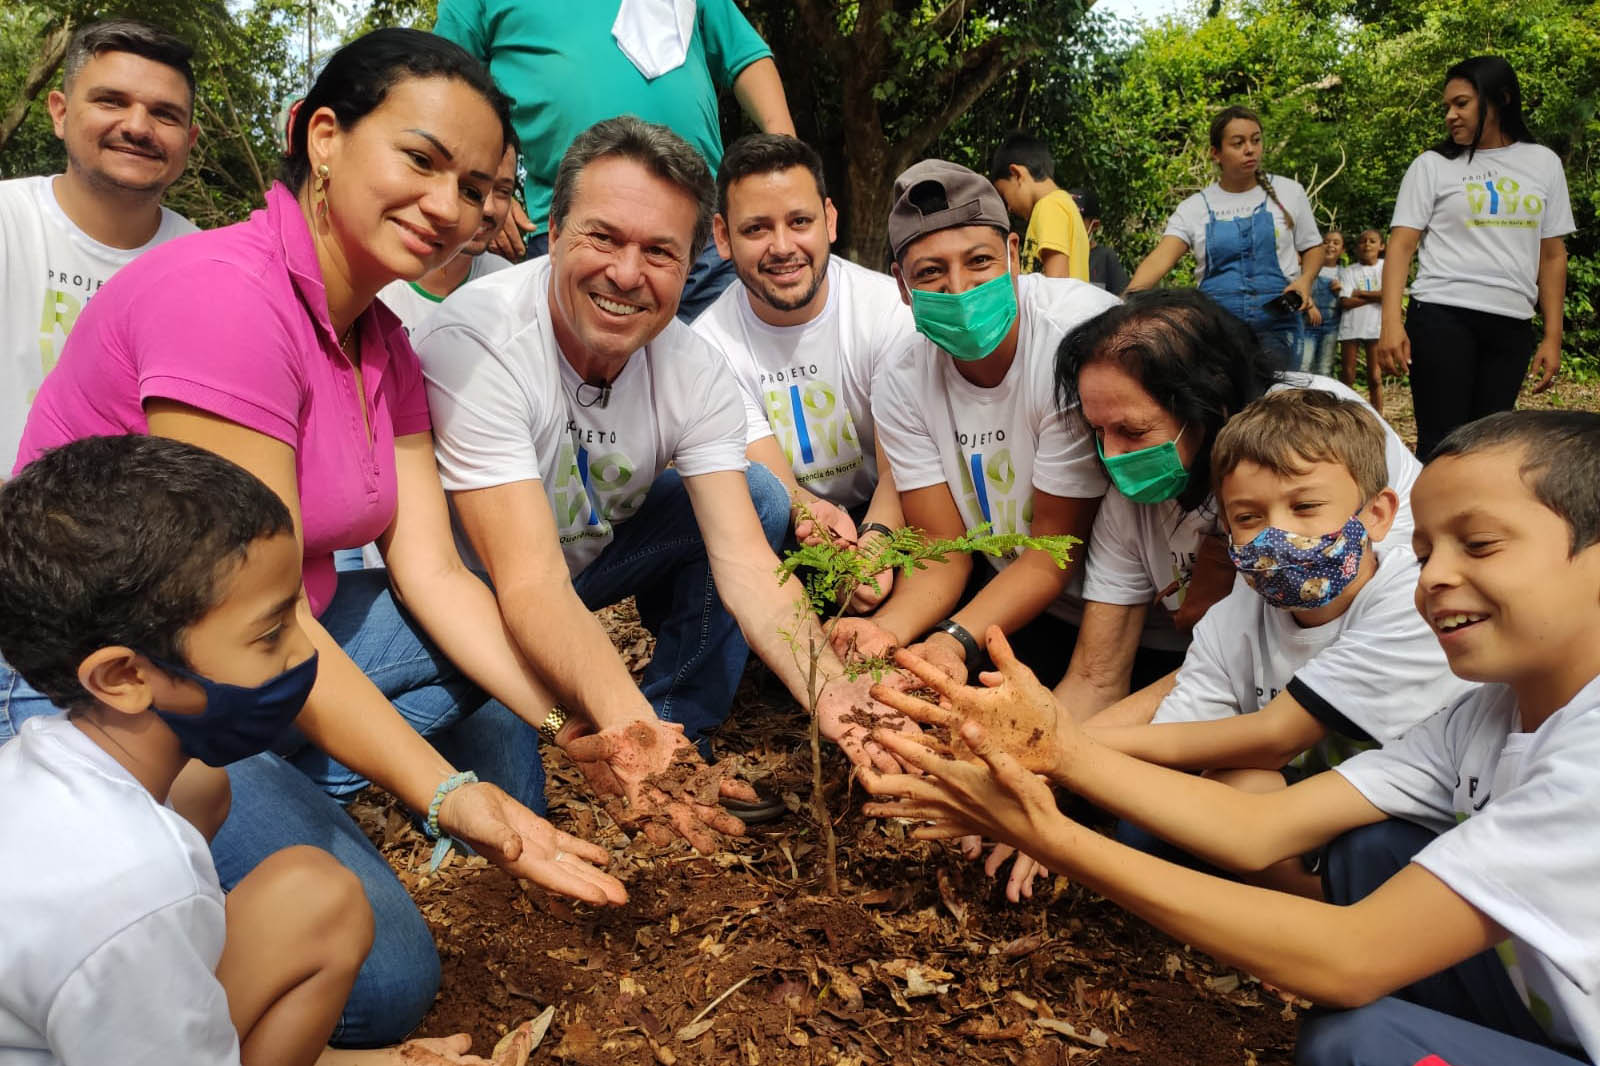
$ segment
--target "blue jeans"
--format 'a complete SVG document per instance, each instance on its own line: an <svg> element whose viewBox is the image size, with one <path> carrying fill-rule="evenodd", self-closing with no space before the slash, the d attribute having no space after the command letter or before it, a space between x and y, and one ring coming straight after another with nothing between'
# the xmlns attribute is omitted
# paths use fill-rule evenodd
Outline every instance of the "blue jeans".
<svg viewBox="0 0 1600 1066"><path fill-rule="evenodd" d="M1452 1066L1567 1066L1588 1061L1580 1051L1556 1049L1523 1004L1497 955L1490 949L1363 1007L1350 1010L1319 1010L1307 1015L1297 1040L1296 1061L1303 1066L1411 1066L1429 1055L1438 1055ZM1346 832L1328 845L1323 885L1328 902L1345 906L1365 897L1409 863L1413 855L1434 838L1433 832L1404 821L1392 820Z"/></svg>
<svg viewBox="0 0 1600 1066"><path fill-rule="evenodd" d="M714 301L737 278L732 262L722 258L713 242L709 242L693 264L682 293L676 317L689 324ZM548 231L526 237L526 260L548 254Z"/></svg>
<svg viewBox="0 0 1600 1066"><path fill-rule="evenodd" d="M725 720L750 652L735 620L718 597L704 543L687 492L677 471L668 468L653 483L637 513L615 526L613 540L573 581L574 590L591 611L634 595L643 625L656 637L655 652L644 672L640 688L661 720L683 724L687 737L707 752L706 733ZM781 544L788 527L790 503L781 482L760 464L751 464L746 473L751 498L770 546Z"/></svg>
<svg viewBox="0 0 1600 1066"><path fill-rule="evenodd" d="M229 816L211 846L222 887L231 889L264 858L283 847L306 844L323 848L360 877L375 916L375 941L333 1033L333 1042L345 1046L377 1046L402 1040L420 1021L436 996L441 970L430 931L386 861L338 804L365 785L365 780L306 743L296 731L277 745L279 753L265 753L227 767L234 797ZM386 571L341 572L336 596L321 618L323 625L404 716L456 766L470 768L536 811L543 812L543 776L535 731L460 675L397 605L388 590ZM14 672L0 663L0 742L11 737L23 719L57 710Z"/></svg>

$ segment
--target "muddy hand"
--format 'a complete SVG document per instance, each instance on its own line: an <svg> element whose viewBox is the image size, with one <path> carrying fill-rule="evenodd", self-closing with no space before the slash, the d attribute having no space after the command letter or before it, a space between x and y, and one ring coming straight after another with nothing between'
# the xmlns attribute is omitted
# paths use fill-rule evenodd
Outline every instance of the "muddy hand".
<svg viewBox="0 0 1600 1066"><path fill-rule="evenodd" d="M973 833L1029 851L1057 833L1063 820L1048 784L1009 755L974 721L961 726L960 737L978 757L977 761L958 761L945 758L896 733L877 731L873 738L919 775L863 772L860 778L868 791L885 800L864 805L863 812L871 817L904 818L929 823L912 831L916 839L956 839Z"/></svg>
<svg viewBox="0 0 1600 1066"><path fill-rule="evenodd" d="M722 765L708 766L683 734L682 725L651 719L632 722L568 740L564 750L576 761L593 787L621 789L620 798L614 791L602 797L614 801L607 806L624 825L639 825L653 843L665 843L679 835L704 854L718 850L717 832L733 837L743 835L744 824L718 805L722 797L754 801L757 797L749 784L736 780Z"/></svg>
<svg viewBox="0 0 1600 1066"><path fill-rule="evenodd" d="M397 1066L452 1066L457 1063L472 1066L525 1066L532 1052L532 1035L526 1022L513 1033L502 1051L491 1059L469 1054L472 1042L470 1034L463 1033L441 1038L421 1038L410 1040L390 1050L393 1055L385 1055L383 1061L393 1063ZM334 1058L331 1062L346 1061Z"/></svg>
<svg viewBox="0 0 1600 1066"><path fill-rule="evenodd" d="M847 663L864 658L874 659L887 657L899 646L896 636L870 619L846 617L836 621L829 629L829 638L832 649L839 658Z"/></svg>
<svg viewBox="0 0 1600 1066"><path fill-rule="evenodd" d="M1015 856L1006 884L1006 895L1008 900L1015 903L1023 899L1032 899L1035 880L1041 876L1049 877L1049 872L1037 861L1008 844L995 843L990 851L984 865L985 874L991 878L996 878L1007 859Z"/></svg>
<svg viewBox="0 0 1600 1066"><path fill-rule="evenodd" d="M904 765L872 738L874 729L888 730L919 738L922 733L917 723L891 707L872 698L868 691L873 687L871 678L864 676L855 680L841 677L830 680L819 695L817 709L821 734L838 745L855 766L863 769L873 767L885 773L898 773Z"/></svg>
<svg viewBox="0 0 1600 1066"><path fill-rule="evenodd" d="M470 845L479 854L516 877L530 880L553 892L594 903L623 903L627 897L621 882L598 868L611 858L604 848L564 833L490 783L477 783L457 788L446 796L437 818L442 830Z"/></svg>
<svg viewBox="0 0 1600 1066"><path fill-rule="evenodd" d="M921 723L959 730L964 719L981 723L997 745L1020 761L1030 772L1051 773L1059 765L1063 738L1059 731L1071 727L1052 693L1014 655L999 628L991 626L986 636L989 655L997 670L984 673L985 686L960 685L943 670L904 650L896 655L896 662L939 693L947 706L938 706L883 685L872 689L875 698Z"/></svg>

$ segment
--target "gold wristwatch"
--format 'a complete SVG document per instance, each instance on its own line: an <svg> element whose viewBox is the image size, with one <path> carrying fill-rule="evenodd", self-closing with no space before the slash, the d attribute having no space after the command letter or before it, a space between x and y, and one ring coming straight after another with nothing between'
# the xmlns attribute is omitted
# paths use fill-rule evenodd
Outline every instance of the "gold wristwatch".
<svg viewBox="0 0 1600 1066"><path fill-rule="evenodd" d="M545 718L537 727L539 733L550 742L554 743L559 732L567 722L569 716L565 710L558 705L552 708Z"/></svg>

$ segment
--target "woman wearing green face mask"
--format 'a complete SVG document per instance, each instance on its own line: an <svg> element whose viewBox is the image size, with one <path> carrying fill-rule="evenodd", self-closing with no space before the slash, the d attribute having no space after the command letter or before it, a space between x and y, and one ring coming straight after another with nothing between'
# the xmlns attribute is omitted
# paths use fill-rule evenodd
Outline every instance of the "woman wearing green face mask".
<svg viewBox="0 0 1600 1066"><path fill-rule="evenodd" d="M1128 295L1127 302L1082 326L1060 345L1054 375L1062 409L1076 407L1095 438L1097 451L1112 483L1095 522L1085 565L1083 623L1067 674L1056 690L1058 700L1081 721L1104 711L1101 724L1146 722L1168 688L1191 629L1208 607L1232 588L1235 574L1217 523L1209 477L1211 443L1229 416L1266 392L1287 387L1317 388L1358 400L1356 393L1328 377L1281 372L1246 325L1196 290L1159 290ZM1386 427L1389 479L1403 500L1391 536L1404 545L1410 538L1409 488L1421 468L1399 437Z"/></svg>
<svg viewBox="0 0 1600 1066"><path fill-rule="evenodd" d="M1071 534L1086 539L1107 480L1080 420L1063 418L1053 399L1055 349L1070 330L1117 302L1114 297L1084 282L1017 274L1017 245L1003 201L987 179L963 167L935 160L917 164L897 179L889 227L895 273L920 335L888 358L873 387L873 409L878 438L895 476L907 522L934 537L953 537L986 523L996 533ZM979 562L959 555L897 580L892 593L871 617L845 620L835 633L843 655L853 647L874 655L892 646L912 645L942 667L963 678L982 658L977 642L991 623L1012 634L1025 626L1045 654L1033 662L1045 676L1060 677L1071 643L1069 605L1061 595L1076 569L1061 571L1042 551ZM1068 621L1040 625L1047 612ZM1028 658L1029 639L1018 650Z"/></svg>

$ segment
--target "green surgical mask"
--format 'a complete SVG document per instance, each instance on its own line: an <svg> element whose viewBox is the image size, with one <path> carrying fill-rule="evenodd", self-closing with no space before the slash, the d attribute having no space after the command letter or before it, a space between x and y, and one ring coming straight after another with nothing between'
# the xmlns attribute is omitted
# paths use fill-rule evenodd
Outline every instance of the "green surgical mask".
<svg viewBox="0 0 1600 1066"><path fill-rule="evenodd" d="M1182 464L1176 445L1184 432L1181 428L1178 437L1172 441L1111 457L1106 456L1097 437L1096 446L1103 464L1116 488L1130 501L1139 504L1152 504L1172 499L1182 493L1188 483L1190 473Z"/></svg>
<svg viewBox="0 0 1600 1066"><path fill-rule="evenodd" d="M911 308L916 328L933 343L959 361L976 361L985 358L996 349L1012 327L1018 315L1018 306L1009 267L1007 273L960 293L941 293L911 289Z"/></svg>

